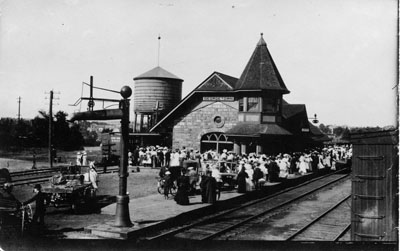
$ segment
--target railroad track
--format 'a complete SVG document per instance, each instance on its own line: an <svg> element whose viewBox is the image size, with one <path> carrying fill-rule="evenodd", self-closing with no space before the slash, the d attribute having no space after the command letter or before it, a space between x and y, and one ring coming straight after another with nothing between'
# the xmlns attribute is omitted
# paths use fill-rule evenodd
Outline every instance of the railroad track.
<svg viewBox="0 0 400 251"><path fill-rule="evenodd" d="M270 196L251 202L245 204L245 205L208 217L203 220L199 220L192 223L163 232L155 236L147 237L146 240L177 239L208 240L217 239L221 239L221 236L231 233L242 232L241 228L247 229L253 222L267 214L271 213L283 207L300 200L306 196L333 184L344 180L349 177L349 174L330 174L307 182L295 187L289 188Z"/></svg>
<svg viewBox="0 0 400 251"><path fill-rule="evenodd" d="M14 186L18 186L32 184L41 183L49 181L49 178L58 173L61 169L66 167L57 166L59 167L48 168L29 170L15 172L11 172L10 174L12 178L12 183ZM118 167L111 166L113 167L107 167L107 173L112 172L118 171ZM100 174L104 174L103 168L99 168L98 173Z"/></svg>
<svg viewBox="0 0 400 251"><path fill-rule="evenodd" d="M337 241L349 231L351 226L350 221L351 221L350 217L346 217L343 213L344 210L348 210L351 203L351 195L349 195L344 198L336 203L331 207L324 211L314 219L291 235L291 236L285 240L296 241Z"/></svg>

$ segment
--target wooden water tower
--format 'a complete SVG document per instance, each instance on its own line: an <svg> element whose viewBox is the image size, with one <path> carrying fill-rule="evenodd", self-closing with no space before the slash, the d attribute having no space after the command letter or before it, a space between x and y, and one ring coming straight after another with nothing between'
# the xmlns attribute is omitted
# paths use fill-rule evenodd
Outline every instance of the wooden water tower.
<svg viewBox="0 0 400 251"><path fill-rule="evenodd" d="M133 99L134 103L134 133L146 133L174 107L181 101L182 93L182 84L183 80L169 72L158 66L157 67L134 78L134 95Z"/></svg>

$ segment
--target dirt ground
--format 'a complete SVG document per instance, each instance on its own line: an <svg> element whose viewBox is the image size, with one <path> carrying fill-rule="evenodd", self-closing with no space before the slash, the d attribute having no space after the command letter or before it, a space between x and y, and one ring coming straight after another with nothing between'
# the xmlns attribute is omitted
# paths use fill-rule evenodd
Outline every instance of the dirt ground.
<svg viewBox="0 0 400 251"><path fill-rule="evenodd" d="M114 220L114 216L110 215L99 214L101 208L115 202L115 197L119 192L119 179L118 172L113 173L99 174L99 188L97 192L98 210L90 212L80 212L79 214L73 213L68 205L59 208L49 207L47 208L45 220L47 229L45 234L49 237L60 238L74 238L83 239L88 238L92 239L94 237L85 233L82 229L90 224L90 222L109 222ZM127 186L130 199L144 197L150 195L157 194L157 179L159 170L155 169L140 167L140 172L136 167L129 170L129 175L127 179ZM32 169L32 157L25 152L13 155L5 154L0 154L0 168L7 168L12 172ZM13 193L16 198L22 202L28 199L32 196L33 185L14 186ZM71 152L59 152L57 156L62 156L63 163L54 163L55 166L60 165L64 165L69 162L75 163L76 155L76 151ZM46 151L42 151L41 153L37 153L38 159L36 163L38 168L47 168L49 165ZM94 160L101 156L100 152L100 148L96 147L92 148L85 148L88 156L88 160Z"/></svg>
<svg viewBox="0 0 400 251"><path fill-rule="evenodd" d="M38 149L28 149L17 152L8 152L0 151L0 168L9 168L10 172L26 170L27 169L31 169L33 164L33 156L35 153L36 163L37 168L44 168L49 167L48 154L48 150L44 148ZM76 162L77 151L62 151L57 151L57 156L60 160L60 162L53 162L53 166L69 164L70 163L75 164ZM84 147L84 149L87 153L87 160L99 162L101 161L101 151L100 147Z"/></svg>
<svg viewBox="0 0 400 251"><path fill-rule="evenodd" d="M112 215L99 214L101 208L115 202L115 196L119 191L119 177L117 172L115 173L99 174L99 189L97 192L98 210L74 213L67 204L59 208L55 208L51 206L47 208L45 217L46 229L45 236L49 238L63 239L67 238L78 239L92 239L96 237L84 232L84 227L95 223L115 221L115 217ZM149 195L157 194L157 183L158 169L141 168L139 172L130 172L127 181L127 186L130 199L148 196ZM17 199L23 202L33 196L33 185L25 185L23 186L14 187L13 192Z"/></svg>

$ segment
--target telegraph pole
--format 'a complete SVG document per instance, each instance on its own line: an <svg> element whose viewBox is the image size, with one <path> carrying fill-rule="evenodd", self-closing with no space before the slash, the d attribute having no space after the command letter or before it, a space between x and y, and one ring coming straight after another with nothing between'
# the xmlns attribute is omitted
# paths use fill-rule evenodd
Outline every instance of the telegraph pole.
<svg viewBox="0 0 400 251"><path fill-rule="evenodd" d="M53 166L52 141L52 135L53 119L52 115L53 97L53 92L51 89L50 93L49 108L49 127L48 144L48 149L50 168L54 167Z"/></svg>
<svg viewBox="0 0 400 251"><path fill-rule="evenodd" d="M93 95L93 76L90 76L90 98L88 104L88 111L93 111L94 104Z"/></svg>
<svg viewBox="0 0 400 251"><path fill-rule="evenodd" d="M17 103L18 101L18 116L17 114L18 118L18 120L19 122L21 118L20 111L21 101L21 97L19 95L18 99Z"/></svg>

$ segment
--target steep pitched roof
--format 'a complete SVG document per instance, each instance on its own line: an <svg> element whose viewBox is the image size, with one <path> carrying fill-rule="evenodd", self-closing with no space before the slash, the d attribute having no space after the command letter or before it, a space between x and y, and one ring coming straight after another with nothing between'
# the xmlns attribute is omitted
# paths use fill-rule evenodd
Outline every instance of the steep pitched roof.
<svg viewBox="0 0 400 251"><path fill-rule="evenodd" d="M240 91L253 90L274 90L279 91L286 94L290 92L286 87L274 62L270 54L266 44L261 33L261 37L254 51L241 76L236 85L236 90Z"/></svg>
<svg viewBox="0 0 400 251"><path fill-rule="evenodd" d="M238 79L218 72L214 72L202 83L194 90L196 91L232 91Z"/></svg>
<svg viewBox="0 0 400 251"><path fill-rule="evenodd" d="M325 134L317 127L310 122L309 123L310 132L314 135L319 136L324 136Z"/></svg>
<svg viewBox="0 0 400 251"><path fill-rule="evenodd" d="M162 68L158 66L154 68L134 78L133 80L146 79L174 79L183 81L184 80L180 78Z"/></svg>
<svg viewBox="0 0 400 251"><path fill-rule="evenodd" d="M287 101L285 105L284 103L282 106L282 116L286 119L287 119L293 116L302 112L306 111L306 108L304 104L288 104Z"/></svg>

